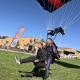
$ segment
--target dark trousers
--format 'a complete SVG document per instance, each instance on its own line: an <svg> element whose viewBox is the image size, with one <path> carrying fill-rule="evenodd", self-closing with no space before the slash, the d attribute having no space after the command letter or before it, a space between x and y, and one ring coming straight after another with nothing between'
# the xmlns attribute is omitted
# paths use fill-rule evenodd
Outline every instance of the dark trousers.
<svg viewBox="0 0 80 80"><path fill-rule="evenodd" d="M49 68L51 61L51 57L49 57L47 64L40 62L35 64L35 66L32 72L31 73L35 74L39 69L40 68L45 68L45 76L44 77L45 79L49 77ZM35 62L33 61L38 60L38 58L34 57L28 57L30 58L22 59L21 61L22 63Z"/></svg>
<svg viewBox="0 0 80 80"><path fill-rule="evenodd" d="M44 79L48 78L49 76L49 69L51 61L51 55L48 60L47 64L43 63L39 64L39 67L36 67L37 63L35 66L32 72L31 73L35 74L39 69L40 68L45 68L45 74Z"/></svg>
<svg viewBox="0 0 80 80"><path fill-rule="evenodd" d="M41 68L45 68L45 73L44 78L46 79L47 78L46 75L47 77L46 73L47 75L46 64L45 63L41 63L39 67L36 66L37 64L35 66L31 73L34 74Z"/></svg>
<svg viewBox="0 0 80 80"><path fill-rule="evenodd" d="M40 63L38 67L37 64L35 66L31 73L35 74L40 68L45 68L46 66L46 64L44 63ZM40 66L40 64L41 64L41 65Z"/></svg>
<svg viewBox="0 0 80 80"><path fill-rule="evenodd" d="M34 57L27 57L29 58L21 59L21 63L23 63L34 62L36 60L38 60L38 58Z"/></svg>

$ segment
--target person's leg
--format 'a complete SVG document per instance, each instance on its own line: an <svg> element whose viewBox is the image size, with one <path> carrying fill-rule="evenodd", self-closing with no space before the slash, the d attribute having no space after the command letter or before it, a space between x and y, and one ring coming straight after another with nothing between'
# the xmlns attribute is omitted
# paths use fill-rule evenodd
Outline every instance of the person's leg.
<svg viewBox="0 0 80 80"><path fill-rule="evenodd" d="M32 69L31 73L34 74L39 70L39 68L35 66L33 70Z"/></svg>
<svg viewBox="0 0 80 80"><path fill-rule="evenodd" d="M23 63L34 62L34 60L39 60L35 57L27 57L29 58L21 59L22 64Z"/></svg>
<svg viewBox="0 0 80 80"><path fill-rule="evenodd" d="M34 73L35 74L39 69L39 68L35 66L33 70L31 72L26 74L27 77L32 77Z"/></svg>
<svg viewBox="0 0 80 80"><path fill-rule="evenodd" d="M49 77L49 69L51 61L51 55L50 58L48 60L47 64L45 68L45 73L44 80L47 80L45 79Z"/></svg>
<svg viewBox="0 0 80 80"><path fill-rule="evenodd" d="M26 74L26 76L30 77L34 76L32 75L35 74L39 69L40 68L45 68L46 67L45 63L40 63L39 66L40 64L39 68L36 64L34 68L30 73Z"/></svg>
<svg viewBox="0 0 80 80"><path fill-rule="evenodd" d="M19 65L23 63L34 62L34 60L39 60L35 57L29 57L24 59L20 59L19 55L18 57L15 57L16 61Z"/></svg>
<svg viewBox="0 0 80 80"><path fill-rule="evenodd" d="M40 69L38 68L45 68L46 64L45 66L45 63L37 63L32 71L32 73L36 74L35 73Z"/></svg>
<svg viewBox="0 0 80 80"><path fill-rule="evenodd" d="M52 57L51 62L51 64L53 64L55 60L55 57Z"/></svg>

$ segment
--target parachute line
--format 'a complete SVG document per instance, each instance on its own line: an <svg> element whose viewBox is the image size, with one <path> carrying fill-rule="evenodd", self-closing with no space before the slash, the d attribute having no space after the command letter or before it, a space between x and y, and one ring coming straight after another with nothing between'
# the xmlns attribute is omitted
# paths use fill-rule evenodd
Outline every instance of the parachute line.
<svg viewBox="0 0 80 80"><path fill-rule="evenodd" d="M74 16L73 12L74 14L74 10L75 10L78 3L77 1L77 3L74 9L73 9L73 7L75 5L72 6L67 19L65 25L66 27L67 25L75 16ZM72 8L73 10L72 12ZM71 14L72 14L73 14L72 16Z"/></svg>
<svg viewBox="0 0 80 80"><path fill-rule="evenodd" d="M63 8L62 10L61 22L60 22L60 26L64 23L65 20L64 21L65 13L66 13L66 10L68 6L68 2L66 8L64 8L64 6L62 7ZM65 4L65 1L64 1ZM64 10L65 9L65 10ZM63 12L64 11L64 12Z"/></svg>

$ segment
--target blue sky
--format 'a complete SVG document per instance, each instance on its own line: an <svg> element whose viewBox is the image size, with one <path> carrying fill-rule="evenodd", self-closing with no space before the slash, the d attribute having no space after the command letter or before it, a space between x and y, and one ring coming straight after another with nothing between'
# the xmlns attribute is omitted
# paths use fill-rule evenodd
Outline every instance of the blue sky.
<svg viewBox="0 0 80 80"><path fill-rule="evenodd" d="M43 15L44 17L44 12L49 13L46 15L51 14L46 11L45 12L41 6L41 11L39 5L36 0L0 0L0 35L3 36L14 37L18 30L22 27L26 28L25 29L25 30L22 35L21 37L38 37L36 38L43 39L43 37L46 41L47 27L45 24L44 18ZM57 46L62 47L74 48L76 50L80 50L80 36L79 38L80 32L80 20L76 21L76 22L65 29L65 33L67 33L62 37L61 35L57 35L59 36L55 39L54 43L55 42ZM52 29L53 29L59 26L61 18L60 14L59 17L56 22ZM57 15L60 13L59 11L63 9L58 10L60 9L56 10L53 14L54 16L55 12ZM76 12L76 14L79 13L80 9L79 8ZM67 4L64 7L64 8L63 13L64 11L66 7L65 7ZM41 38L40 38L40 34L42 33ZM73 20L75 16L73 14ZM70 1L69 5L70 5L71 3ZM73 0L72 0L73 2L75 1ZM69 10L70 6L68 8ZM80 16L77 17L80 18ZM74 0L77 1L79 0ZM66 11L68 14L67 10ZM63 25L62 27L64 27ZM58 12L58 14L57 13Z"/></svg>

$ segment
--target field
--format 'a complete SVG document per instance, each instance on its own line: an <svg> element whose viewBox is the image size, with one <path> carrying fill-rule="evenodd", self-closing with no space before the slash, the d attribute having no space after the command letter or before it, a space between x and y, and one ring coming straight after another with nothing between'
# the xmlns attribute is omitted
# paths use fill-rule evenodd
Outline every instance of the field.
<svg viewBox="0 0 80 80"><path fill-rule="evenodd" d="M0 51L0 80L42 80L42 78L44 75L45 69L41 69L32 77L21 77L21 75L26 75L26 73L31 71L34 67L33 63L30 63L19 65L15 62L15 56L21 55L20 56L23 60L23 58L27 58L28 57L32 55L30 55L24 54L11 52L5 51ZM60 61L56 60L55 63L50 65L50 71L49 78L46 80L80 80L80 60L72 59L61 59ZM21 73L18 72L21 71Z"/></svg>

